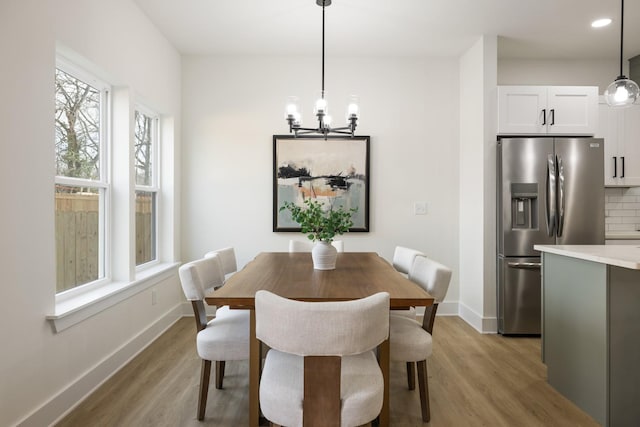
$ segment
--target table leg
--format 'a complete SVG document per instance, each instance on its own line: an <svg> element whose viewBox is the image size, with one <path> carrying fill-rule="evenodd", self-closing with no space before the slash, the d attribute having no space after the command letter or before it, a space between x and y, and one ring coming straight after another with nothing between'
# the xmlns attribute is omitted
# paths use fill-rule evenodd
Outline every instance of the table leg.
<svg viewBox="0 0 640 427"><path fill-rule="evenodd" d="M384 387L383 404L379 418L379 427L388 427L390 422L389 388L390 374L390 345L389 338L379 345L379 360L384 382Z"/></svg>
<svg viewBox="0 0 640 427"><path fill-rule="evenodd" d="M259 384L261 357L260 350L260 344L256 337L256 322L255 309L250 309L250 333L249 376L249 425L252 427L259 427L259 417L260 413L259 408Z"/></svg>

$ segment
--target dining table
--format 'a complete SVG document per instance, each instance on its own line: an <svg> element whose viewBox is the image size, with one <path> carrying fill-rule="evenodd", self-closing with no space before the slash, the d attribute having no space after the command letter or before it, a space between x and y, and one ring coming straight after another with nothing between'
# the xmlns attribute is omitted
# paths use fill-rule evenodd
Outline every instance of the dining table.
<svg viewBox="0 0 640 427"><path fill-rule="evenodd" d="M375 252L348 252L338 253L335 270L314 270L311 253L261 252L242 269L230 277L223 286L207 294L204 298L208 305L222 306L227 305L232 309L250 309L249 400L249 426L254 427L259 425L260 419L259 396L259 383L262 355L260 342L256 339L255 295L258 290L267 290L282 297L302 301L314 302L331 301L345 301L359 299L381 292L390 293L390 309L405 309L416 306L431 306L435 300L425 290L395 270L391 264ZM378 357L384 380L384 390L383 405L379 417L379 426L389 426L389 390L390 346L388 338L378 348Z"/></svg>

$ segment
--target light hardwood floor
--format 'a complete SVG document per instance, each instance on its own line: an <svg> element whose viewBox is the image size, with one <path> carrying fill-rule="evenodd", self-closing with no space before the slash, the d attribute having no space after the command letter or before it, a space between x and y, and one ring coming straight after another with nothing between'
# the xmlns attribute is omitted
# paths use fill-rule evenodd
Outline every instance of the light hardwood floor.
<svg viewBox="0 0 640 427"><path fill-rule="evenodd" d="M598 426L596 422L546 383L546 369L540 360L540 340L536 338L507 338L497 335L481 335L458 317L437 317L434 329L434 352L428 362L431 409L431 422L427 426ZM195 350L195 328L193 318L183 318L70 413L57 426L242 426L248 424L248 362L227 362L224 390L217 390L211 383L205 420L198 423L196 416L200 361ZM407 391L404 364L393 363L391 367L391 425L401 427L422 426L418 390Z"/></svg>

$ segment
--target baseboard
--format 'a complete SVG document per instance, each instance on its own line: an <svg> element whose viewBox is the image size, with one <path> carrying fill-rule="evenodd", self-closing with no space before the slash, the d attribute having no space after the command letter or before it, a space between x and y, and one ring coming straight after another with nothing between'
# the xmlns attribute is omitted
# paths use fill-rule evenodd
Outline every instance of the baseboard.
<svg viewBox="0 0 640 427"><path fill-rule="evenodd" d="M104 359L93 368L56 395L16 425L22 427L36 427L53 425L64 417L87 397L154 341L183 316L183 305L178 303L175 307L158 319L151 325Z"/></svg>
<svg viewBox="0 0 640 427"><path fill-rule="evenodd" d="M471 326L481 333L492 334L497 333L497 317L484 317L480 315L462 303L458 301L458 315L466 322Z"/></svg>

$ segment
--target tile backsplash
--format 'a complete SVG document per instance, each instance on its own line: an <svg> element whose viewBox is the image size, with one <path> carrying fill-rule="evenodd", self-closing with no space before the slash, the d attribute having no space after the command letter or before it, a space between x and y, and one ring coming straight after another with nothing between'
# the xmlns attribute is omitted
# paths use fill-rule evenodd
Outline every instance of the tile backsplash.
<svg viewBox="0 0 640 427"><path fill-rule="evenodd" d="M605 188L605 231L636 231L640 230L640 187L631 187L629 188Z"/></svg>

